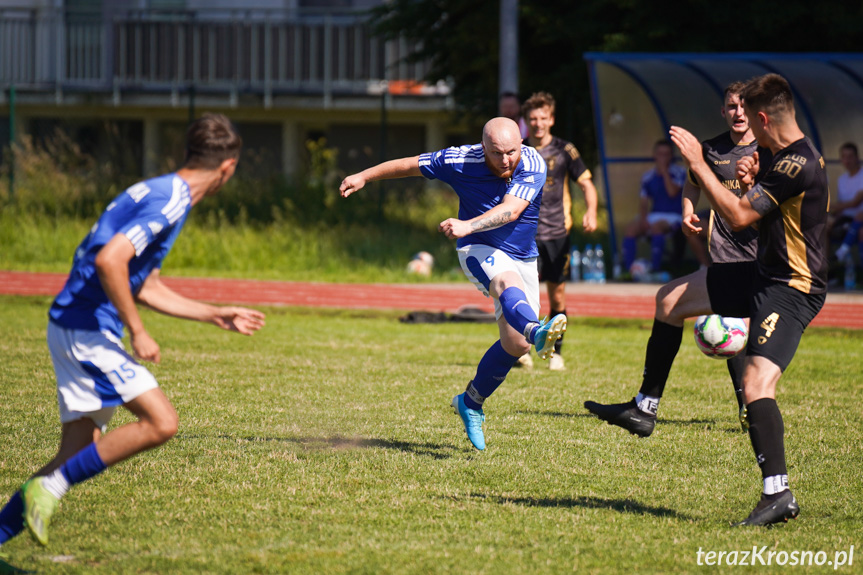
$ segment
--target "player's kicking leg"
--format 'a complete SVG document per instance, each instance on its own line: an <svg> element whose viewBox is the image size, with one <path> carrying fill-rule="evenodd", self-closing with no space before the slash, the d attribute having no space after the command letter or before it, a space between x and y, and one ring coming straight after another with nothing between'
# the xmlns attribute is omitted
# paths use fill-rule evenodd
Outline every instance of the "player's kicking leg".
<svg viewBox="0 0 863 575"><path fill-rule="evenodd" d="M470 440L477 449L483 450L485 446L482 424L484 420L483 403L501 384L518 359L535 344L539 355L544 359L551 353L555 342L566 329L566 320L564 316L554 318L550 321L541 322L536 318L539 307L539 288L535 260L523 262L514 260L499 250L486 246L479 245L459 248L459 257L463 270L480 291L494 299L500 339L487 350L479 364L474 379L469 383L465 392L452 398L452 407L461 417Z"/></svg>
<svg viewBox="0 0 863 575"><path fill-rule="evenodd" d="M647 437L654 431L658 407L674 360L681 344L684 320L689 317L711 313L707 288L707 270L702 269L668 283L659 290L656 297L656 312L651 335L648 341L642 385L636 397L627 402L614 404L602 404L592 401L586 401L583 406L604 421L623 428L640 437Z"/></svg>

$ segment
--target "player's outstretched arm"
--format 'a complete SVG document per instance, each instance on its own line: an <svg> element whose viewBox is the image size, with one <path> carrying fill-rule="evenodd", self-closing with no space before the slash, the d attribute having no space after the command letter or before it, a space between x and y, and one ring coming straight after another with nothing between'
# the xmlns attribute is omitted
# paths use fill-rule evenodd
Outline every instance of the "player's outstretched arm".
<svg viewBox="0 0 863 575"><path fill-rule="evenodd" d="M717 212L727 221L734 231L739 231L759 220L765 212L760 208L760 212L752 207L749 194L739 199L736 195L727 193L727 189L721 183L704 160L700 142L689 131L673 125L669 131L672 140L678 147L686 163L696 176L713 209Z"/></svg>
<svg viewBox="0 0 863 575"><path fill-rule="evenodd" d="M95 267L103 289L111 302L118 311L121 320L129 331L133 351L140 359L157 363L160 361L160 348L146 331L140 318L130 286L128 269L129 263L135 255L134 244L123 234L117 234L100 250L95 259Z"/></svg>
<svg viewBox="0 0 863 575"><path fill-rule="evenodd" d="M181 295L171 289L161 281L160 270L156 269L149 275L136 297L143 304L161 313L173 317L211 323L223 329L240 333L244 335L251 335L263 327L265 315L259 311L243 307L229 306L220 307L197 301Z"/></svg>
<svg viewBox="0 0 863 575"><path fill-rule="evenodd" d="M439 231L451 239L458 239L468 235L501 227L517 219L528 206L530 202L507 193L501 203L480 215L469 220L461 220L454 218L449 218L439 224Z"/></svg>
<svg viewBox="0 0 863 575"><path fill-rule="evenodd" d="M410 157L387 161L352 175L346 177L342 182L339 189L341 196L346 198L353 193L363 188L367 183L379 180L388 179L393 179L412 176L422 176L419 166L419 156Z"/></svg>

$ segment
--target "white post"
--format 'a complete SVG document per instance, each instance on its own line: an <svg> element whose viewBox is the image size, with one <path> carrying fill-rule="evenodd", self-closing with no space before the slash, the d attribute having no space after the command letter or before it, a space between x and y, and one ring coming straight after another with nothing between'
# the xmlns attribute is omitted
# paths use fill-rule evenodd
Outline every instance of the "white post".
<svg viewBox="0 0 863 575"><path fill-rule="evenodd" d="M500 4L499 65L499 93L509 92L518 93L518 47L519 43L518 32L518 0L501 0Z"/></svg>

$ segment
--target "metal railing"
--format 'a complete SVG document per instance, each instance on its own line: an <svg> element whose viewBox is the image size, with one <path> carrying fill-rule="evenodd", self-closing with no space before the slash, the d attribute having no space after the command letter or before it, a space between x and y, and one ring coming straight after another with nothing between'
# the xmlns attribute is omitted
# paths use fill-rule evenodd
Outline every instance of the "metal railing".
<svg viewBox="0 0 863 575"><path fill-rule="evenodd" d="M379 93L379 84L384 81L421 82L426 72L425 63L409 64L405 59L417 47L404 39L384 41L373 35L365 13L348 13L259 10L204 12L128 11L115 14L36 9L0 11L0 89L13 84L22 90L82 90L111 92L136 91L176 91L189 90L262 94L267 99L279 94L323 95ZM449 91L443 86L431 93Z"/></svg>

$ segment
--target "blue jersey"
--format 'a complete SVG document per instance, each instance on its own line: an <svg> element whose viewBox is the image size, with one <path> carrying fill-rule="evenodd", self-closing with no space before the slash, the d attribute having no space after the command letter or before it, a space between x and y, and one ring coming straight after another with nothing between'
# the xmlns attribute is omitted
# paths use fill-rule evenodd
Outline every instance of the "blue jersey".
<svg viewBox="0 0 863 575"><path fill-rule="evenodd" d="M480 215L500 204L507 193L530 202L517 220L498 228L477 233L458 239L458 247L474 244L483 244L499 249L518 260L530 259L538 256L535 239L542 193L546 178L546 164L542 157L533 147L521 145L521 158L511 178L507 180L493 174L486 165L482 145L475 145L449 148L435 152L422 154L419 159L419 166L423 175L430 179L438 179L450 185L460 198L458 219L468 220Z"/></svg>
<svg viewBox="0 0 863 575"><path fill-rule="evenodd" d="M122 338L124 327L115 306L111 303L103 289L95 267L95 259L102 247L118 234L124 234L135 248L135 255L129 263L130 288L133 294L137 293L152 270L160 267L185 222L191 206L191 199L188 184L175 174L168 174L133 185L114 199L76 250L71 271L64 288L55 299L49 312L52 321L65 328L93 331L108 331Z"/></svg>
<svg viewBox="0 0 863 575"><path fill-rule="evenodd" d="M678 193L675 197L669 197L663 177L653 168L645 173L642 177L640 195L651 199L651 213L669 213L682 214L682 193ZM676 164L670 164L669 169L670 179L681 187L681 191L688 173L684 167Z"/></svg>

